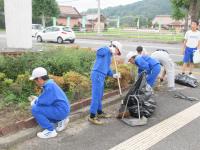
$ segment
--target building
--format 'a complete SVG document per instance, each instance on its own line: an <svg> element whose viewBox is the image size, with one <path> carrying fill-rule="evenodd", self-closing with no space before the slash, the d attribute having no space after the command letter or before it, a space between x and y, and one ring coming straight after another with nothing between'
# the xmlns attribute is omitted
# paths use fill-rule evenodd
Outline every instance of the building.
<svg viewBox="0 0 200 150"><path fill-rule="evenodd" d="M71 6L59 6L60 11L60 15L57 19L57 23L58 25L69 26L72 28L76 26L77 27L79 27L80 24L79 21L82 17L80 13L79 13L77 9Z"/></svg>
<svg viewBox="0 0 200 150"><path fill-rule="evenodd" d="M184 27L184 25L185 21L183 20L175 20L169 15L158 15L153 19L152 23L153 27L159 26L164 29L172 29L179 30L179 31L183 29Z"/></svg>
<svg viewBox="0 0 200 150"><path fill-rule="evenodd" d="M98 29L98 15L96 14L90 14L86 15L86 30L89 31L97 31ZM106 17L102 15L100 17L100 27L101 31L104 31L107 27L106 21Z"/></svg>

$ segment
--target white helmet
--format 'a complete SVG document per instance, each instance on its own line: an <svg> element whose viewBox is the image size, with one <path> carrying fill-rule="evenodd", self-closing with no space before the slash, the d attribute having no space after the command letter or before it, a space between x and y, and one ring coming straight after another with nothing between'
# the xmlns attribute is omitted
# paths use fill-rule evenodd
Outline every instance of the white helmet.
<svg viewBox="0 0 200 150"><path fill-rule="evenodd" d="M122 44L120 42L116 41L112 41L112 45L118 49L120 53L121 56L122 50Z"/></svg>
<svg viewBox="0 0 200 150"><path fill-rule="evenodd" d="M47 75L47 70L46 69L42 67L37 67L39 68L35 68L32 72L32 76L28 79L33 80L37 78L40 77Z"/></svg>
<svg viewBox="0 0 200 150"><path fill-rule="evenodd" d="M127 61L125 62L129 62L129 60L133 57L138 55L137 52L132 52L132 51L128 53L126 57Z"/></svg>

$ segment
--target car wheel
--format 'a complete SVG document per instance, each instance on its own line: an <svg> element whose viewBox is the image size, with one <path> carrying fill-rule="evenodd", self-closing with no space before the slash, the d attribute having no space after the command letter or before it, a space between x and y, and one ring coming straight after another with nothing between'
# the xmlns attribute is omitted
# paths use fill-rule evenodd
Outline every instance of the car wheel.
<svg viewBox="0 0 200 150"><path fill-rule="evenodd" d="M42 42L42 37L41 36L37 36L37 40L38 42Z"/></svg>
<svg viewBox="0 0 200 150"><path fill-rule="evenodd" d="M60 37L57 38L57 43L62 44L63 43L63 39Z"/></svg>
<svg viewBox="0 0 200 150"><path fill-rule="evenodd" d="M70 43L74 43L75 41L75 39L71 40L70 39Z"/></svg>

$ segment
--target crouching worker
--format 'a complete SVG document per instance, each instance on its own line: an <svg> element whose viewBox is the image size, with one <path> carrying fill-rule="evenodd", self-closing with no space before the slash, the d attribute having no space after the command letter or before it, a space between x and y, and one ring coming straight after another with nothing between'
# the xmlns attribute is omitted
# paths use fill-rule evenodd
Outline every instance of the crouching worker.
<svg viewBox="0 0 200 150"><path fill-rule="evenodd" d="M38 138L49 138L56 137L57 135L57 131L61 131L65 129L69 121L70 105L66 96L63 90L51 79L49 79L46 69L42 68L43 67L38 67L33 70L32 75L29 80L34 80L35 83L39 86L43 88L41 95L40 95L31 102L32 108L32 114L36 120L39 125L44 129L42 132L37 133ZM57 125L56 130L53 124L57 122Z"/></svg>
<svg viewBox="0 0 200 150"><path fill-rule="evenodd" d="M147 73L147 83L152 87L154 86L156 79L160 72L161 68L160 63L156 60L147 55L138 55L137 52L129 52L127 55L127 61L131 63L136 65L138 68L138 74L139 76L142 71L146 71Z"/></svg>
<svg viewBox="0 0 200 150"><path fill-rule="evenodd" d="M164 68L163 72L161 74L160 80L162 83L163 79L164 81L165 75L167 75L168 87L168 91L174 91L175 89L175 67L174 63L170 57L170 56L167 50L162 49L158 49L150 55L152 56L150 57L157 59Z"/></svg>
<svg viewBox="0 0 200 150"><path fill-rule="evenodd" d="M90 115L88 119L88 121L94 124L99 125L103 124L103 122L99 119L102 118L109 118L112 116L110 115L105 113L102 109L102 101L104 90L104 82L106 77L108 76L116 78L120 78L120 74L119 73L115 74L114 75L110 67L111 63L112 56L115 55L121 55L122 47L121 43L117 42L118 41L113 41L109 47L106 46L98 49L96 52L96 59L95 63L91 72L92 90L92 97L90 107Z"/></svg>

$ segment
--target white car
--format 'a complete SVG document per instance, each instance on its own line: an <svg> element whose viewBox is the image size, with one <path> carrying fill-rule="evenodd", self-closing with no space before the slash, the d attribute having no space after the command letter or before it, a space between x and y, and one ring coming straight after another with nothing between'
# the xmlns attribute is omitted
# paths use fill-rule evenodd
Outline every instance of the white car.
<svg viewBox="0 0 200 150"><path fill-rule="evenodd" d="M51 26L46 28L42 31L37 33L37 41L40 42L45 41L49 41L56 42L60 44L64 42L65 41L69 41L70 43L74 43L76 37L73 30L71 28L62 26Z"/></svg>
<svg viewBox="0 0 200 150"><path fill-rule="evenodd" d="M43 26L40 24L32 24L32 37L36 37L36 36L38 32L43 30Z"/></svg>

